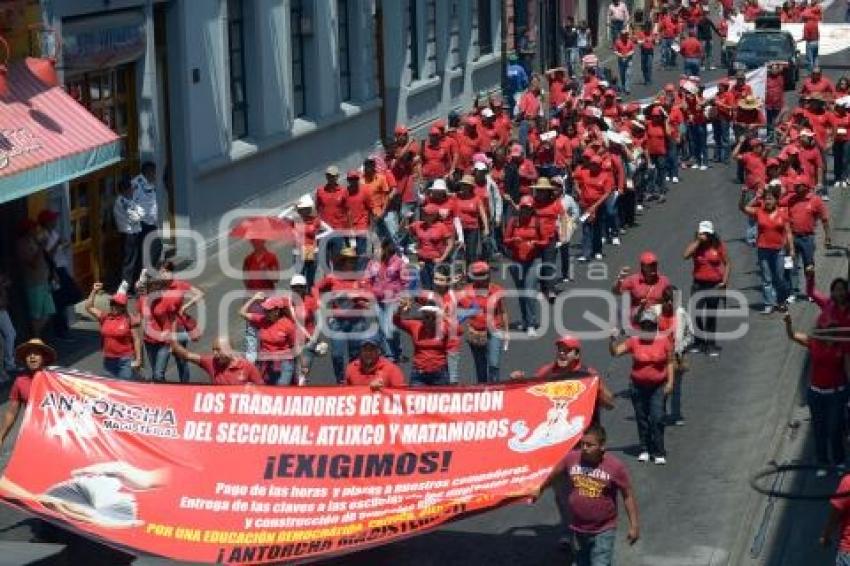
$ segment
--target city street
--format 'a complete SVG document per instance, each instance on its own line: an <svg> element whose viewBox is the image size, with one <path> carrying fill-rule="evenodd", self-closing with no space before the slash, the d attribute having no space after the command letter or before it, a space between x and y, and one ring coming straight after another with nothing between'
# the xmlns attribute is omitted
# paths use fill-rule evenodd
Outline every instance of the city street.
<svg viewBox="0 0 850 566"><path fill-rule="evenodd" d="M709 171L681 170L681 183L672 186L666 203L648 206L639 219L640 225L626 234L621 247L606 246L603 262L575 265L575 279L563 290L610 290L619 269L627 265L637 269L637 256L650 249L660 257L660 270L688 297L692 264L682 259L683 248L692 240L699 220L711 220L730 251L733 273L730 284L750 301L745 337L723 344L720 358L692 355L683 388L685 426L666 428L667 466L637 463L637 433L628 394L629 358L611 359L606 338L583 343L583 361L598 370L617 397L616 408L601 416L608 433L609 450L625 461L632 476L640 509L641 539L630 547L622 527L617 534L616 564L630 566L701 566L750 563L795 566L827 563L833 555L817 549L816 541L801 536L785 549L771 536L755 558L749 557L755 531L761 526L765 499L750 490L749 477L777 455L776 438L782 438L792 415L802 420L798 435L808 434L808 412L798 410L797 396L805 359L804 349L788 346L780 314L760 315L760 289L754 250L743 242L745 219L737 208L740 189L732 166L713 164ZM550 490L534 503L518 503L444 526L427 534L323 562L332 565L488 566L565 564L565 555L557 543L563 532ZM819 237L817 282L820 289L848 270L844 250L850 247L850 208L846 189L830 189L834 249L826 251ZM513 341L501 364L502 379L515 369L530 373L553 358L556 333L551 324L539 338ZM99 337L93 322L82 320L73 328L74 343L60 347L60 363L94 372L100 372ZM133 559L75 537L61 537L68 550L51 564L116 564ZM572 330L593 328L588 315L607 318L604 302L591 299L566 298L563 311L551 313ZM217 261L209 261L204 274L191 282L207 291L206 304L217 305L227 292L242 288L240 282L222 276ZM33 536L29 516L4 505L0 509L0 541L27 541ZM635 68L632 99L654 95L665 83L677 80L680 72L656 70L654 86L641 85ZM797 328L809 328L818 309L813 304L797 302L791 309ZM823 502L804 507L809 527L805 532L815 538L827 504ZM312 383L329 386L334 381L328 356L314 365ZM472 361L465 344L460 373L467 384L474 380ZM847 51L823 59L827 74L834 80L844 71L829 70L829 64L846 61ZM233 321L228 330L239 345L244 328L232 307ZM242 244L229 246L234 261L240 261L248 247ZM764 525L769 531L785 524L779 511ZM209 332L193 349L204 351L215 332ZM0 455L0 466L4 466L14 443L8 442ZM513 322L519 317L516 303L509 305ZM836 478L826 478L820 488L832 487ZM721 71L711 71L704 80L720 78ZM193 380L200 380L200 372L193 367ZM134 563L154 563L141 558Z"/></svg>

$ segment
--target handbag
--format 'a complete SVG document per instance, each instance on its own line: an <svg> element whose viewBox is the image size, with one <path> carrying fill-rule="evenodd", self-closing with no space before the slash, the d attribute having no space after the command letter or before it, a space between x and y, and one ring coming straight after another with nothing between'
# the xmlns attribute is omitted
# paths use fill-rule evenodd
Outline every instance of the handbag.
<svg viewBox="0 0 850 566"><path fill-rule="evenodd" d="M482 347L486 346L488 341L489 335L487 330L481 331L474 329L471 327L467 327L467 339L468 343L472 346Z"/></svg>

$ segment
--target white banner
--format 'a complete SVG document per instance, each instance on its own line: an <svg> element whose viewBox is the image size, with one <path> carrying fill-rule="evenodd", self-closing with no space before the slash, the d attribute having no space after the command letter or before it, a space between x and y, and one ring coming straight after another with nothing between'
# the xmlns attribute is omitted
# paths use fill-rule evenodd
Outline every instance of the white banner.
<svg viewBox="0 0 850 566"><path fill-rule="evenodd" d="M820 23L819 56L830 55L850 48L850 24L832 23ZM727 41L737 43L742 32L755 29L754 22L742 22L740 26L730 26L727 36ZM785 23L781 25L781 29L790 32L796 43L803 44L803 23ZM799 49L803 52L805 45L798 45Z"/></svg>

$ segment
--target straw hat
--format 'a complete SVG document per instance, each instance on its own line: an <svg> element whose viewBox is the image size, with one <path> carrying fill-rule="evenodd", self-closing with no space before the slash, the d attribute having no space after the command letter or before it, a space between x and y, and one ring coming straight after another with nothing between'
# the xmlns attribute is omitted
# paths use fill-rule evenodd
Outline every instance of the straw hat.
<svg viewBox="0 0 850 566"><path fill-rule="evenodd" d="M545 177L540 177L531 187L532 189L551 190L555 190L556 188L551 182L549 178Z"/></svg>
<svg viewBox="0 0 850 566"><path fill-rule="evenodd" d="M748 95L748 96L741 100L738 104L739 107L746 110L751 110L760 108L762 104L760 100L756 97L752 95Z"/></svg>
<svg viewBox="0 0 850 566"><path fill-rule="evenodd" d="M39 339L32 339L16 347L15 358L18 363L24 363L27 356L32 352L36 352L41 354L43 359L43 365L47 366L55 363L57 356L56 351Z"/></svg>
<svg viewBox="0 0 850 566"><path fill-rule="evenodd" d="M466 174L461 177L460 184L463 185L474 186L475 184L475 179L472 175Z"/></svg>

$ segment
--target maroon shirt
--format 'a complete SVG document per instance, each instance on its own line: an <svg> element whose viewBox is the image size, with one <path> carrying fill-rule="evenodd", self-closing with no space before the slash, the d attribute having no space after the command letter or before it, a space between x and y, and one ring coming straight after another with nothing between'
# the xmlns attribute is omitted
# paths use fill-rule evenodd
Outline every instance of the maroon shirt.
<svg viewBox="0 0 850 566"><path fill-rule="evenodd" d="M571 514L570 529L578 533L597 534L616 528L617 516L617 491L623 492L630 487L630 478L626 467L616 456L606 453L598 465L594 466L582 461L580 450L575 450L566 455L564 472L567 476L569 488L568 503Z"/></svg>

